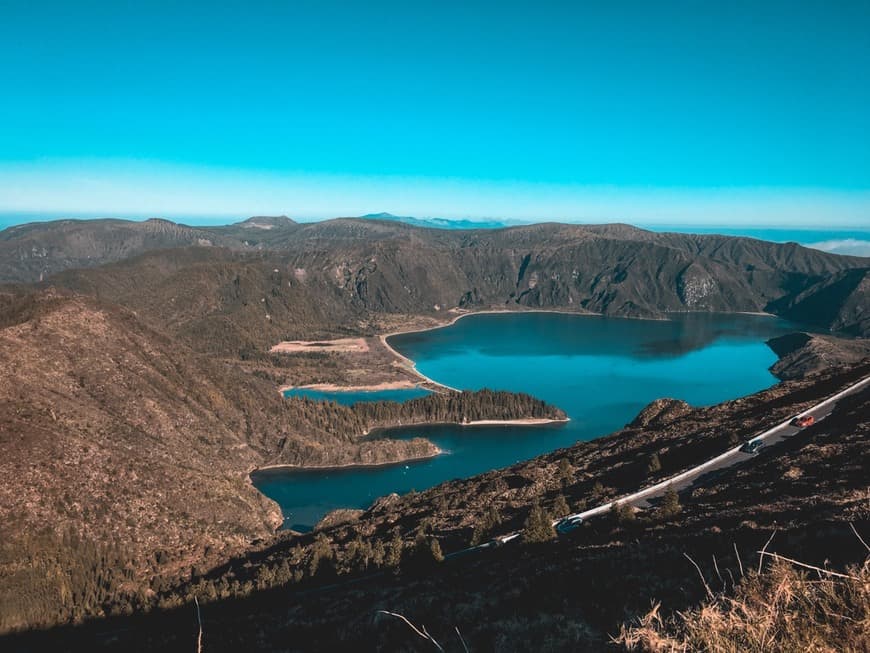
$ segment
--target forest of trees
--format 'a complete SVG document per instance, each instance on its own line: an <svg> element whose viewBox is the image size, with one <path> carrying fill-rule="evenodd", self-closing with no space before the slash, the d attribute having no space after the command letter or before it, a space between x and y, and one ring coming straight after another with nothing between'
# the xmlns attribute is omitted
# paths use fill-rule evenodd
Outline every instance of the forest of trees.
<svg viewBox="0 0 870 653"><path fill-rule="evenodd" d="M562 410L524 393L516 393L484 389L479 391L433 393L427 396L402 402L387 401L375 402L359 402L348 407L327 401L316 401L302 397L288 398L287 415L301 426L325 432L347 441L357 440L373 429L421 423L461 423L482 420L507 420L527 418L556 419L566 419L566 414Z"/></svg>
<svg viewBox="0 0 870 653"><path fill-rule="evenodd" d="M66 621L77 622L86 618L114 614L128 614L142 609L150 603L147 597L148 583L137 577L136 564L119 542L102 543L83 538L70 527L59 533L48 527L39 531L23 534L14 542L0 542L0 619L0 632L23 627L43 626Z"/></svg>

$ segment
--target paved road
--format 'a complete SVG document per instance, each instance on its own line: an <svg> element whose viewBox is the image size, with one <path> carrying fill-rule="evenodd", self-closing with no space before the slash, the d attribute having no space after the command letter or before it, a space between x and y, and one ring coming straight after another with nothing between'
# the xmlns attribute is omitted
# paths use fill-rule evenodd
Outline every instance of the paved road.
<svg viewBox="0 0 870 653"><path fill-rule="evenodd" d="M741 444L703 463L653 485L590 509L554 520L553 526L564 519L575 517L585 520L597 516L608 513L615 503L626 503L636 506L647 506L650 499L662 496L670 485L679 491L690 488L701 476L747 461L755 456L740 451ZM765 447L800 433L803 429L792 425L794 418L812 415L817 423L829 415L840 398L857 392L870 385L870 376L868 376L804 411L790 417L781 423L749 439L762 441ZM521 533L516 532L496 537L483 544L449 554L446 559L501 545L512 541L520 537Z"/></svg>

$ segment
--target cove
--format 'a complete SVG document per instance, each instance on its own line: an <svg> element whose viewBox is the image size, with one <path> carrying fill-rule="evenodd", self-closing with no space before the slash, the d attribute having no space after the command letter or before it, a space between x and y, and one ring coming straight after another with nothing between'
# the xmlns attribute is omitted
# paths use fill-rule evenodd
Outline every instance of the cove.
<svg viewBox="0 0 870 653"><path fill-rule="evenodd" d="M464 427L443 425L390 429L391 438L424 436L449 453L430 460L384 467L331 470L264 470L251 476L256 487L281 505L287 528L309 530L326 512L338 508L365 508L382 495L426 489L446 480L467 477L610 433L626 425L648 402L661 397L679 398L699 407L758 392L777 382L767 369L778 359L765 343L766 339L795 330L795 325L774 317L730 314L680 314L666 320L643 320L540 312L469 315L447 327L389 337L388 344L415 362L420 373L448 386L465 389L487 388L526 392L565 409L572 421L561 425Z"/></svg>

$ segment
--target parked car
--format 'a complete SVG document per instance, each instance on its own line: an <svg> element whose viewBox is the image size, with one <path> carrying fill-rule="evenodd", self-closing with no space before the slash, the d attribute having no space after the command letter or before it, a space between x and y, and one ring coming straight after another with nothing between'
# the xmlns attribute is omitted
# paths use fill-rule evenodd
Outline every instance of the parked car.
<svg viewBox="0 0 870 653"><path fill-rule="evenodd" d="M753 454L757 453L759 449L763 447L763 442L760 440L751 440L741 445L740 451L749 454Z"/></svg>
<svg viewBox="0 0 870 653"><path fill-rule="evenodd" d="M583 523L583 519L579 516L571 516L561 519L556 525L556 531L560 534L566 534L577 528Z"/></svg>
<svg viewBox="0 0 870 653"><path fill-rule="evenodd" d="M792 424L800 428L804 428L810 426L815 422L815 418L811 415L804 415L806 416L796 417L792 422Z"/></svg>

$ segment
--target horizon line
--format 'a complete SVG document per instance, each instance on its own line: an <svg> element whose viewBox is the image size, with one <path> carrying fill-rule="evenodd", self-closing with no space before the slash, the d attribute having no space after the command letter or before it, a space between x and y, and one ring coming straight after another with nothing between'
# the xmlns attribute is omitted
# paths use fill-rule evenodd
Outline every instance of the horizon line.
<svg viewBox="0 0 870 653"><path fill-rule="evenodd" d="M760 230L791 231L870 231L870 224L835 223L812 225L801 224L792 226L779 223L757 223L749 225L687 221L661 222L634 221L623 219L602 220L577 218L551 217L538 219L504 218L496 216L443 217L435 215L403 215L382 211L354 215L330 214L326 216L297 215L292 212L270 213L193 213L114 211L74 211L6 210L0 208L0 218L35 218L31 221L7 224L4 228L36 223L64 221L117 220L133 222L143 222L149 220L164 220L186 226L230 226L254 218L287 218L297 223L306 224L344 219L381 220L391 222L390 218L408 219L424 221L466 222L483 224L497 222L505 227L538 225L547 223L584 226L623 224L643 229L653 228L658 229L673 227L751 231ZM184 220L210 221L210 224L186 224Z"/></svg>

